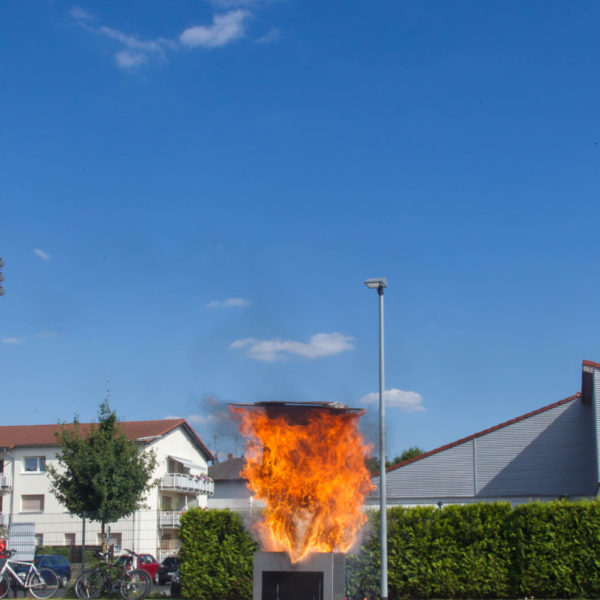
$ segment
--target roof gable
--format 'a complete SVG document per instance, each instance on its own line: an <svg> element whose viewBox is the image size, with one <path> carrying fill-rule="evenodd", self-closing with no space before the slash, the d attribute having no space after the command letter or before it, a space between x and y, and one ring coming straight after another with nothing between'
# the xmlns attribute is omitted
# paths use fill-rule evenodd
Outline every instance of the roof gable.
<svg viewBox="0 0 600 600"><path fill-rule="evenodd" d="M582 397L581 392L564 399L525 414L510 420L476 433L422 454L387 468L385 472L390 472L407 465L420 460L475 439L529 418L547 411ZM378 473L372 477L379 477Z"/></svg>
<svg viewBox="0 0 600 600"><path fill-rule="evenodd" d="M208 472L211 477L216 481L225 480L240 480L244 479L241 474L242 471L246 465L246 461L245 458L231 458L226 461L215 464L209 467Z"/></svg>

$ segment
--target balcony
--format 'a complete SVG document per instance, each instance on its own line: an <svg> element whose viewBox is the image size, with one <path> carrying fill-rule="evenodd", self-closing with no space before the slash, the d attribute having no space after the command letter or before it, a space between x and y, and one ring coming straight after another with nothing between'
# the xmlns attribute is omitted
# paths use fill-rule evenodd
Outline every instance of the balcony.
<svg viewBox="0 0 600 600"><path fill-rule="evenodd" d="M2 473L0 473L0 493L6 493L11 491L12 489L12 482L11 475Z"/></svg>
<svg viewBox="0 0 600 600"><path fill-rule="evenodd" d="M173 529L179 528L179 517L186 511L159 511L158 516L158 524L160 528Z"/></svg>
<svg viewBox="0 0 600 600"><path fill-rule="evenodd" d="M169 473L162 477L159 485L160 489L189 494L213 496L214 492L214 482L205 476L193 476L188 474L178 473Z"/></svg>

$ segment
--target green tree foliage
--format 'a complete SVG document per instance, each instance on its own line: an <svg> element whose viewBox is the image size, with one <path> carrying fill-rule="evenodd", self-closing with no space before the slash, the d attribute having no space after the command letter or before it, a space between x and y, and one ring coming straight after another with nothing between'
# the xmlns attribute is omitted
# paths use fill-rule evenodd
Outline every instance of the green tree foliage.
<svg viewBox="0 0 600 600"><path fill-rule="evenodd" d="M394 458L391 464L397 464L403 462L421 455L425 452L419 446L412 446L403 451L401 455Z"/></svg>
<svg viewBox="0 0 600 600"><path fill-rule="evenodd" d="M419 456L425 452L417 446L412 446L402 452L401 455L396 456L391 460L386 460L386 467L388 468L394 465L398 464L415 457ZM367 468L371 474L375 475L379 474L379 456L371 456L366 459L366 464Z"/></svg>
<svg viewBox="0 0 600 600"><path fill-rule="evenodd" d="M56 435L60 450L57 469L51 466L47 468L53 494L71 513L100 522L104 539L106 524L131 514L143 506L145 494L157 483L152 481L152 474L156 465L155 452L141 452L136 441L128 439L106 399L100 406L97 424L84 433L77 418L69 425L63 423L60 430Z"/></svg>
<svg viewBox="0 0 600 600"><path fill-rule="evenodd" d="M192 509L182 514L179 532L182 543L179 555L181 560L180 569L183 597L193 600L236 600L252 597L253 557L256 545L244 528L240 515L227 510L212 510Z"/></svg>

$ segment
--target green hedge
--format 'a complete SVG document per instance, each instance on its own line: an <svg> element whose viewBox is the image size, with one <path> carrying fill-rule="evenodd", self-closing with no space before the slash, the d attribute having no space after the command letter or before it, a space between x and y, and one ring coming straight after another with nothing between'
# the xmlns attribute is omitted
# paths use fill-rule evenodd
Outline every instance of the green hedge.
<svg viewBox="0 0 600 600"><path fill-rule="evenodd" d="M557 501L520 505L512 510L508 503L475 504L460 506L402 508L398 507L388 510L388 582L390 599L415 598L511 598L529 596L548 598L599 597L600 590L600 503L593 501L573 502ZM372 535L363 545L357 555L348 557L351 594L377 595L379 588L379 514L375 512L372 516Z"/></svg>
<svg viewBox="0 0 600 600"><path fill-rule="evenodd" d="M256 545L245 529L240 515L227 510L213 510L191 509L182 515L179 533L182 543L180 553L180 569L183 597L190 600L236 600L252 598L252 583L253 555L256 549Z"/></svg>
<svg viewBox="0 0 600 600"><path fill-rule="evenodd" d="M515 589L526 594L547 598L598 597L600 593L600 502L573 502L561 501L559 502L530 504L517 507L511 516L510 530L513 555Z"/></svg>
<svg viewBox="0 0 600 600"><path fill-rule="evenodd" d="M461 506L393 508L388 510L388 580L390 600L440 598L590 598L600 598L600 501L556 502L522 504L512 509L509 503L480 503ZM253 555L256 545L245 530L239 514L226 511L192 509L182 516L180 534L182 538L181 565L183 596L191 600L250 600L252 596L252 577ZM352 596L378 597L380 560L379 541L379 513L371 513L368 532L358 553L347 556L349 589Z"/></svg>

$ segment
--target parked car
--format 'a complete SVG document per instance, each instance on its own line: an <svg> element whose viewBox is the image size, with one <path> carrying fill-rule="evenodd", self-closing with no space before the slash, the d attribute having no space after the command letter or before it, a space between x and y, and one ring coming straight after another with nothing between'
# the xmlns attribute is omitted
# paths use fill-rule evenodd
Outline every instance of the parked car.
<svg viewBox="0 0 600 600"><path fill-rule="evenodd" d="M140 554L138 557L137 564L138 568L142 569L148 572L152 579L152 581L156 581L158 571L161 566L151 554Z"/></svg>
<svg viewBox="0 0 600 600"><path fill-rule="evenodd" d="M180 573L178 569L171 577L170 588L170 597L181 597L181 586Z"/></svg>
<svg viewBox="0 0 600 600"><path fill-rule="evenodd" d="M159 568L157 577L158 579L158 584L163 585L171 581L174 573L179 569L180 561L178 557L174 556L170 556L165 558Z"/></svg>
<svg viewBox="0 0 600 600"><path fill-rule="evenodd" d="M150 576L153 582L157 580L157 574L160 566L154 557L150 554L139 554L137 557L137 567L146 571ZM115 564L121 564L125 561L129 561L131 558L131 556L126 554L118 557Z"/></svg>
<svg viewBox="0 0 600 600"><path fill-rule="evenodd" d="M44 567L49 567L57 574L59 581L60 587L66 587L71 577L71 567L67 559L63 555L55 554L40 554L35 557L34 562L37 568Z"/></svg>

